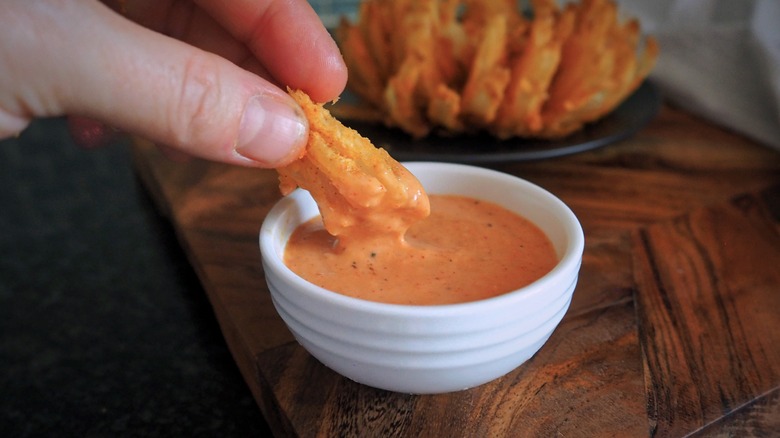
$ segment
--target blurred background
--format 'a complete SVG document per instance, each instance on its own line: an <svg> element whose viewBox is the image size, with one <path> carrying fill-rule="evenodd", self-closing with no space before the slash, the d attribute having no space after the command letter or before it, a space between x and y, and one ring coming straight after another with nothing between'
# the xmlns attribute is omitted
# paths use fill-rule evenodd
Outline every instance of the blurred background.
<svg viewBox="0 0 780 438"><path fill-rule="evenodd" d="M360 1L356 0L310 0L309 2L318 14L327 28L331 29L337 26L342 16L353 20L357 18L357 12Z"/></svg>
<svg viewBox="0 0 780 438"><path fill-rule="evenodd" d="M73 144L64 119L37 120L17 138L0 141L0 332L0 437L50 436L209 436L232 437L266 436L266 425L228 350L206 296L180 248L168 221L159 215L134 174L129 141L122 138L102 149L84 150Z"/></svg>

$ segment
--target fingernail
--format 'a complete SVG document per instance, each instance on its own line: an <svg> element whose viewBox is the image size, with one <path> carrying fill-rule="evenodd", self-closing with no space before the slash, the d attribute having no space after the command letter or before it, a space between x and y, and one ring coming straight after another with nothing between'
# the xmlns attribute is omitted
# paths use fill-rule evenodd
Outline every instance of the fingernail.
<svg viewBox="0 0 780 438"><path fill-rule="evenodd" d="M308 130L308 121L300 108L291 98L287 99L283 96L265 95L259 95L253 97L248 101L240 124L238 142L235 150L240 155L268 167L273 167L284 164L300 154L301 149L306 145Z"/></svg>

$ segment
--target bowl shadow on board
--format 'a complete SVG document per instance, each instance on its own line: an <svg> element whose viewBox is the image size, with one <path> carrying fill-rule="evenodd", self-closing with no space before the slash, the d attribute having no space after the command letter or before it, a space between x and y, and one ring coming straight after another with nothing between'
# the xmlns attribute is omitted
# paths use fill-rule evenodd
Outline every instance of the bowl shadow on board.
<svg viewBox="0 0 780 438"><path fill-rule="evenodd" d="M468 135L446 136L431 135L422 139L415 139L399 129L387 127L379 123L345 119L341 120L343 124L356 130L362 135L370 139L375 146L383 148L398 161L431 161L486 165L547 159L579 153L603 147L632 136L656 116L661 106L661 95L657 87L650 81L644 81L642 85L620 105L605 117L593 123L587 125L581 130L567 137L557 140L546 140L515 138L502 141L486 133L480 133ZM355 96L344 95L346 102L354 102Z"/></svg>

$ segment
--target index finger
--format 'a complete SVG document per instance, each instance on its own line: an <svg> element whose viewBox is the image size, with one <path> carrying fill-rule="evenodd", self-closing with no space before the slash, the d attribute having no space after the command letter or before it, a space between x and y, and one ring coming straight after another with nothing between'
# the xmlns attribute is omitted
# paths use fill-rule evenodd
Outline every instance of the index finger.
<svg viewBox="0 0 780 438"><path fill-rule="evenodd" d="M234 0L227 2L220 0L194 0L200 7L212 16L239 41L243 42L277 82L304 91L317 101L323 102L336 98L344 89L347 77L347 70L337 45L322 23L317 14L305 0L280 1L268 0Z"/></svg>

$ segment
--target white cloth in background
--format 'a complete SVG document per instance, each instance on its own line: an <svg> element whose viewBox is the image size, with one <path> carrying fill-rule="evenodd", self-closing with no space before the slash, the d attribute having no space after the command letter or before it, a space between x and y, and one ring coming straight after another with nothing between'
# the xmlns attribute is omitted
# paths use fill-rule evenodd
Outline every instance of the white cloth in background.
<svg viewBox="0 0 780 438"><path fill-rule="evenodd" d="M666 98L674 104L780 151L780 0L617 0L622 14L639 18L644 33L655 35L662 51L651 77L661 88Z"/></svg>

